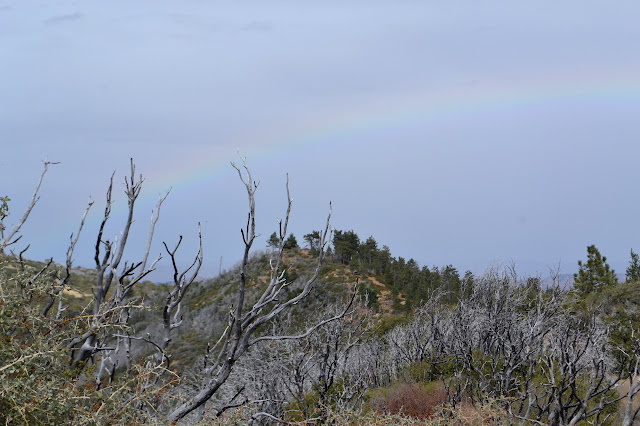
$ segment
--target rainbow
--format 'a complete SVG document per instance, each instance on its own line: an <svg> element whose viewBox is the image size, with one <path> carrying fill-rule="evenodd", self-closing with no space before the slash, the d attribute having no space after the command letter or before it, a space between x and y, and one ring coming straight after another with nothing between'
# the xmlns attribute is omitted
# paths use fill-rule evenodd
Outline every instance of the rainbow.
<svg viewBox="0 0 640 426"><path fill-rule="evenodd" d="M572 108L590 104L616 103L640 103L640 72L630 77L603 74L566 83L549 84L545 81L534 81L526 86L504 85L497 87L488 87L473 84L458 86L456 90L430 91L416 91L347 107L342 109L335 109L308 122L285 129L260 129L251 142L243 143L243 154L247 155L250 163L254 159L266 160L283 152L354 139L362 135L445 120L461 120L477 114L524 113L552 107ZM236 159L237 148L232 147L212 152L210 157L200 158L173 170L165 175L147 192L154 194L170 186L177 190L200 183L229 172L229 161Z"/></svg>
<svg viewBox="0 0 640 426"><path fill-rule="evenodd" d="M457 123L479 114L534 113L539 110L558 107L566 109L576 108L585 105L640 103L640 73L625 75L617 74L608 70L558 82L532 78L524 85L502 83L498 86L475 84L459 85L456 89L436 90L418 90L335 109L325 115L321 114L304 123L285 128L258 129L259 133L245 143L240 143L243 155L247 155L249 164L256 161L266 161L285 152L297 153L310 147L349 143L353 140L359 140L364 135L411 126L424 125L448 120ZM211 148L208 153L170 170L156 171L146 174L156 176L152 184L143 188L141 200L150 203L171 186L173 193L219 180L234 177L228 162L237 159L237 147ZM65 236L76 229L77 220L59 228ZM54 243L53 235L47 241L58 245L67 241L56 234ZM114 214L127 207L125 202L114 204Z"/></svg>

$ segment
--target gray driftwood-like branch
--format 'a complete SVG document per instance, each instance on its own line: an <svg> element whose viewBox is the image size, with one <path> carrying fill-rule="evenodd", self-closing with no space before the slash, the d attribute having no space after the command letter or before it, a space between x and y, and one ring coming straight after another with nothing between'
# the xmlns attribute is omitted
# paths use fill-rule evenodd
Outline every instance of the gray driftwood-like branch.
<svg viewBox="0 0 640 426"><path fill-rule="evenodd" d="M71 270L73 261L72 256L81 232L84 226L86 218L90 209L93 204L93 200L89 199L88 205L83 215L77 232L74 239L74 234L72 233L70 237L70 244L68 250L67 250L65 275L58 286L50 293L50 299L42 312L42 316L46 316L53 304L56 296L60 296L60 305L58 311L58 318L62 310L62 293L71 276Z"/></svg>
<svg viewBox="0 0 640 426"><path fill-rule="evenodd" d="M640 342L637 329L631 329L631 336L634 340L634 344L630 351L625 351L620 348L619 350L624 356L623 370L625 374L622 379L629 384L629 389L626 395L627 399L624 403L624 412L622 426L631 426L636 420L640 411L640 405L637 404L635 398L640 390Z"/></svg>
<svg viewBox="0 0 640 426"><path fill-rule="evenodd" d="M169 192L160 196L156 208L152 213L146 249L140 262L125 262L120 270L130 230L134 220L135 203L140 193L143 180L141 175L136 179L134 159L130 160L130 176L125 178L124 189L128 204L127 217L121 233L113 242L104 239L105 228L110 216L113 202L112 198L114 173L111 177L106 193L106 204L96 240L94 258L96 266L96 279L93 290L94 298L93 305L93 322L89 330L82 335L71 340L68 345L72 352L73 365L78 365L96 353L101 352L103 357L101 365L106 365L105 357L109 359L113 356L106 342L114 337L104 330L106 325L126 328L129 315L129 303L127 297L133 287L152 271L159 260L160 256L147 267L155 226L158 221L161 207ZM112 350L120 350L122 337L118 337L117 346ZM103 368L100 368L97 377L99 385ZM130 347L130 338L123 343L125 348ZM115 289L110 291L115 282ZM111 364L116 365L114 360Z"/></svg>
<svg viewBox="0 0 640 426"><path fill-rule="evenodd" d="M284 279L284 273L282 269L284 253L284 241L286 237L292 202L289 191L288 178L286 187L288 203L285 218L280 224L279 248L271 265L271 278L265 290L261 292L253 306L246 307L249 255L256 237L255 212L255 195L258 185L253 178L244 158L242 168L232 163L247 191L249 210L246 225L240 232L245 246L235 305L231 307L228 316L228 324L214 347L218 352L216 359L211 365L207 364L205 374L207 381L200 391L170 413L168 419L174 422L180 420L212 398L229 377L235 364L257 340L254 336L260 327L274 319L309 295L314 283L317 278L324 258L326 246L330 240L330 210L324 231L321 235L320 248L315 269L311 277L304 282L301 293L287 301L282 291L290 284ZM207 358L212 351L206 353ZM337 316L331 320L341 318Z"/></svg>
<svg viewBox="0 0 640 426"><path fill-rule="evenodd" d="M8 235L0 240L0 253L3 253L5 248L16 243L22 237L15 237L20 230L27 220L30 214L40 197L38 194L44 178L50 164L60 164L56 162L50 162L45 160L43 170L40 176L30 202L19 221L14 225Z"/></svg>
<svg viewBox="0 0 640 426"><path fill-rule="evenodd" d="M162 311L163 329L163 333L161 343L157 345L160 356L159 363L165 362L168 369L170 360L166 355L166 350L171 340L171 331L181 325L183 319L180 315L181 303L190 285L195 281L203 262L203 251L201 227L199 222L198 227L199 248L194 260L189 267L182 272L180 272L176 262L175 255L182 241L182 235L179 240L174 249L170 250L166 243L163 243L165 248L171 259L174 272L173 276L174 284L172 291L168 294Z"/></svg>
<svg viewBox="0 0 640 426"><path fill-rule="evenodd" d="M271 341L294 340L306 338L319 328L331 322L338 320L354 313L352 309L357 293L355 285L351 292L351 296L347 304L343 310L335 315L325 319L320 320L316 323L312 325L303 333L292 335L268 335L255 338L250 341L250 346L262 341Z"/></svg>

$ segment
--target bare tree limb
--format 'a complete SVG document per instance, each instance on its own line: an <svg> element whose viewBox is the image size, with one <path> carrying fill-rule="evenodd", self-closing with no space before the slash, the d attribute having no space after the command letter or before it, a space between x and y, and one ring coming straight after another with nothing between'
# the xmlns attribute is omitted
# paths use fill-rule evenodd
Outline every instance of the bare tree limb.
<svg viewBox="0 0 640 426"><path fill-rule="evenodd" d="M7 246L14 244L20 239L13 239L27 220L32 210L40 198L38 194L45 175L50 164L60 164L57 162L50 162L45 160L43 170L40 176L30 202L20 220L14 225L12 229L6 237L0 241L0 253L2 253Z"/></svg>
<svg viewBox="0 0 640 426"><path fill-rule="evenodd" d="M57 288L50 293L50 300L44 308L42 312L42 316L46 316L53 304L56 296L62 292L70 279L73 260L72 258L75 247L85 223L86 218L90 209L93 204L93 200L89 199L88 205L82 217L78 230L74 236L73 232L70 237L70 244L67 251L65 276ZM60 304L62 299L60 296ZM60 306L59 313L62 308Z"/></svg>
<svg viewBox="0 0 640 426"><path fill-rule="evenodd" d="M247 191L249 208L245 227L241 229L241 235L245 246L235 306L231 308L228 317L228 325L216 346L222 344L216 362L206 369L207 382L199 392L171 412L168 417L170 421L177 421L207 402L227 380L235 364L245 353L251 345L253 336L260 326L274 319L288 308L298 303L308 295L318 275L324 256L328 236L330 232L330 212L327 219L327 224L321 240L321 248L313 275L306 281L300 294L286 301L279 301L278 297L287 285L280 270L284 254L283 243L287 230L292 205L287 178L287 195L288 201L284 224L281 223L280 245L271 276L271 280L254 305L245 311L249 259L251 249L256 237L255 210L255 193L259 184L254 181L244 158L242 158L242 169L232 163ZM206 351L205 360L206 365L210 351Z"/></svg>

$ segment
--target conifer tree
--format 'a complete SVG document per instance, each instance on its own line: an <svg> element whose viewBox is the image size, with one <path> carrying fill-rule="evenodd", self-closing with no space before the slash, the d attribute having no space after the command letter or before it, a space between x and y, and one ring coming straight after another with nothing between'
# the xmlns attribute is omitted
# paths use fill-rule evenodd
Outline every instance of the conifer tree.
<svg viewBox="0 0 640 426"><path fill-rule="evenodd" d="M640 256L631 249L631 259L629 263L629 266L626 271L626 282L635 282L640 281Z"/></svg>
<svg viewBox="0 0 640 426"><path fill-rule="evenodd" d="M319 231L312 231L311 233L304 235L304 239L307 243L311 251L317 251L321 248L319 247L320 239L320 235Z"/></svg>
<svg viewBox="0 0 640 426"><path fill-rule="evenodd" d="M294 234L290 234L288 238L285 240L284 245L283 245L285 249L292 249L299 248L299 246L296 238Z"/></svg>
<svg viewBox="0 0 640 426"><path fill-rule="evenodd" d="M276 232L273 232L267 241L267 246L270 248L274 249L274 250L278 248L279 244L279 240L278 236Z"/></svg>
<svg viewBox="0 0 640 426"><path fill-rule="evenodd" d="M356 255L360 245L360 241L358 235L353 230L347 231L336 230L333 239L333 244L335 253L339 258L341 263L345 264L349 264L354 255Z"/></svg>
<svg viewBox="0 0 640 426"><path fill-rule="evenodd" d="M594 244L587 247L588 255L588 259L585 265L582 261L578 261L579 269L578 273L574 273L574 288L583 295L603 290L604 288L613 286L617 284L617 278L615 273L606 262L607 258L601 254Z"/></svg>

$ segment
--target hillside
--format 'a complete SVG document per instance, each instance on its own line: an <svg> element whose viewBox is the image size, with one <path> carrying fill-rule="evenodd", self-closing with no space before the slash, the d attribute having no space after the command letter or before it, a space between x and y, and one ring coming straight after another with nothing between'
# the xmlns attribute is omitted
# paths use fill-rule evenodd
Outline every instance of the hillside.
<svg viewBox="0 0 640 426"><path fill-rule="evenodd" d="M294 327L301 326L311 313L321 312L328 307L346 304L354 288L365 305L371 322L368 327L386 330L394 324L405 322L421 304L428 300L429 294L437 291L445 292L447 300L455 300L467 280L472 279L468 272L462 280L453 266L438 268L419 268L416 261L393 257L388 247L378 248L373 236L362 242L354 231L338 231L309 296L291 308L286 317ZM206 351L207 346L223 332L229 309L236 300L241 271L239 264L216 277L197 280L191 285L180 305L181 325L173 330L169 350L172 368L182 371L191 367ZM142 281L133 287L128 298L132 302L141 302L144 308L131 310L130 333L137 336L149 336L152 341L160 340L162 333L162 308L173 285ZM317 250L297 247L297 243L283 252L282 277L290 284L283 290L283 297L288 299L299 293L304 282L313 274L317 259ZM66 315L73 317L92 310L96 270L75 266L62 294ZM276 254L272 248L252 255L248 264L247 301L250 305L264 290L270 279L270 263ZM132 343L131 353L134 359L151 355L157 350L153 345L140 341ZM66 273L63 265L53 264L52 272L60 281ZM46 263L27 260L25 264L35 270L43 268ZM15 268L19 267L18 261L10 260ZM107 295L111 298L113 287Z"/></svg>
<svg viewBox="0 0 640 426"><path fill-rule="evenodd" d="M241 271L239 265L216 277L197 281L190 288L181 305L182 325L175 330L170 348L173 365L177 368L189 365L204 354L210 339L222 332L229 308L234 302ZM310 295L301 303L293 307L289 315L294 323L302 323L310 312L317 312L328 306L346 303L355 284L359 295L366 299L373 318L380 318L398 313L393 309L394 304L400 306L404 304L403 295L394 296L391 289L382 280L382 276L364 275L345 264L327 261L322 267ZM133 334L143 336L148 334L156 339L160 333L162 307L171 286L167 284L156 284L149 281L142 281L134 286L129 299L143 301L144 309L132 313L131 325ZM92 288L96 279L96 270L75 266L62 294L63 303L67 316L78 316L84 311L91 311L93 300ZM284 292L286 298L300 292L302 283L312 274L316 264L316 255L309 250L296 248L285 252L284 263L285 278L290 284ZM253 256L249 263L249 281L248 300L250 304L270 280L270 260L273 255L269 252L260 252ZM152 345L137 343L133 345L133 356L138 357L154 352ZM50 268L52 274L61 280L65 274L64 266L54 263ZM42 269L47 263L29 260L24 260L25 267L34 270ZM17 271L20 267L19 261L6 258L11 263L6 271Z"/></svg>
<svg viewBox="0 0 640 426"><path fill-rule="evenodd" d="M241 271L239 265L216 277L195 282L191 287L183 300L181 309L182 323L172 338L171 348L173 365L177 368L184 365L189 365L205 353L207 345L213 337L220 335L224 328L229 308L235 301ZM366 298L373 318L379 319L393 314L394 297L387 285L374 276L364 276L347 265L328 261L324 264L309 296L292 308L287 317L295 324L303 324L311 312L318 312L328 306L346 304L356 283L358 294ZM284 276L290 284L283 293L284 298L290 298L299 293L304 282L311 276L316 265L316 256L307 249L295 249L284 252ZM168 288L154 290L150 287L145 287L145 304L149 309L135 315L132 319L132 325L140 335L159 333L161 309ZM248 304L254 303L257 296L263 292L270 279L270 260L273 255L267 251L253 255L249 263Z"/></svg>
<svg viewBox="0 0 640 426"><path fill-rule="evenodd" d="M220 418L241 422L308 424L308 418L340 424L366 420L371 424L417 424L439 424L456 419L483 424L489 417L497 424L512 424L514 412L527 412L527 421L545 422L563 416L578 424L603 417L597 424L629 423L640 411L638 372L640 364L640 282L615 283L601 279L597 262L583 268L583 276L593 280L572 291L558 286L545 287L539 278L520 278L510 269L493 268L477 278L468 272L461 277L453 266L422 268L412 259L394 258L387 247L378 248L373 236L361 243L354 231L338 231L309 291L307 286L317 267L317 248L300 249L294 240L282 251L279 280L272 280L272 269L280 253L272 247L214 278L193 281L181 299L175 296L181 287L140 281L123 300L114 291L128 285L128 279L111 288L99 309L93 306L92 288L98 276L95 270L74 267L61 297L64 310L55 316L38 314L66 274L63 266L3 257L0 261L0 306L5 345L0 346L0 407L14 417L26 406L35 418L55 412L89 420L97 407L103 417L127 423L161 423L172 416L190 423L218 424ZM89 359L78 361L77 343L89 341ZM276 317L267 314L292 301L297 301ZM180 417L182 400L197 408ZM256 324L250 334L235 328L250 326ZM78 407L66 405L69 400L84 401ZM281 292L267 293L275 281ZM216 386L210 398L202 392ZM567 384L568 388L554 386L555 380ZM208 399L196 406L200 394ZM549 402L544 404L531 403L538 398ZM69 385L79 380L87 386ZM57 389L47 393L35 390Z"/></svg>

